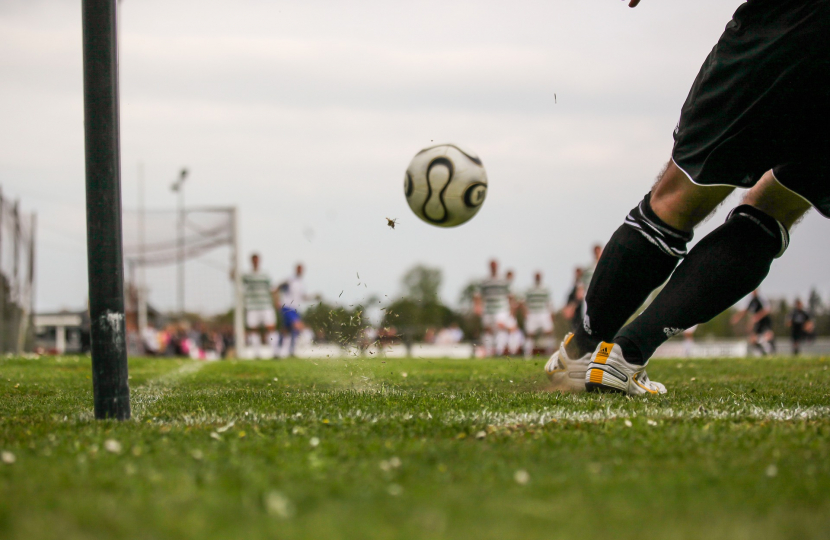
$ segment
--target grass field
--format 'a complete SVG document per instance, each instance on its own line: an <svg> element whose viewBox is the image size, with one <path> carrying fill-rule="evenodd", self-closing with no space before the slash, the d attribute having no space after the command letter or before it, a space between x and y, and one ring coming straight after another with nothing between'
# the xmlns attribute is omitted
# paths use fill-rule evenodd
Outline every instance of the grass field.
<svg viewBox="0 0 830 540"><path fill-rule="evenodd" d="M496 361L344 359L199 363L190 361L135 359L130 362L134 420L122 423L92 421L90 364L87 358L0 359L0 539L153 538L449 538L705 538L709 539L830 538L830 361L823 359L705 360L653 361L648 373L669 387L669 394L656 400L604 395L563 396L547 391L541 361Z"/></svg>

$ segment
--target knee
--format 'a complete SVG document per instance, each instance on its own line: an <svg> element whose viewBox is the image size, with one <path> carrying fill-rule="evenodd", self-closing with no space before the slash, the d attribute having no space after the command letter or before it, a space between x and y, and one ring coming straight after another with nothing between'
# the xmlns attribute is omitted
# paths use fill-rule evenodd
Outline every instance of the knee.
<svg viewBox="0 0 830 540"><path fill-rule="evenodd" d="M802 218L811 207L810 203L778 182L770 170L748 191L744 198L743 203L751 206L772 217L789 230Z"/></svg>
<svg viewBox="0 0 830 540"><path fill-rule="evenodd" d="M669 162L667 167L652 190L651 204L655 214L668 224L675 228L683 231L690 232L700 223L708 217L717 207L734 189L730 186L700 186L693 183L673 162Z"/></svg>
<svg viewBox="0 0 830 540"><path fill-rule="evenodd" d="M775 253L773 258L778 258L782 256L789 244L789 233L787 228L783 223L764 211L752 205L744 204L733 209L727 217L727 222L738 220L742 220L749 225L747 226L759 229L770 239L771 251Z"/></svg>

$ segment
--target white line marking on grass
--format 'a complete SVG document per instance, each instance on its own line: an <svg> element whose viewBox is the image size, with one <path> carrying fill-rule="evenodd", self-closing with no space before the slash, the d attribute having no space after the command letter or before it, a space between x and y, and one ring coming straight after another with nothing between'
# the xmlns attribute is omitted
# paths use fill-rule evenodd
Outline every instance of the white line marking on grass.
<svg viewBox="0 0 830 540"><path fill-rule="evenodd" d="M200 361L187 361L177 369L160 376L134 389L131 393L132 410L134 419L140 421L150 406L166 396L180 383L182 379L201 370L205 363Z"/></svg>
<svg viewBox="0 0 830 540"><path fill-rule="evenodd" d="M446 426L492 425L497 426L536 426L548 424L553 421L562 422L599 423L612 420L641 417L652 420L693 420L697 419L732 420L803 421L830 418L830 407L824 406L811 407L777 408L769 409L757 406L742 406L703 411L650 407L636 411L624 409L608 409L593 411L577 411L563 407L558 407L542 411L512 411L498 412L485 410L468 412L456 411L433 415L428 412L397 412L369 413L358 409L338 412L328 409L324 411L306 410L301 413L261 413L250 411L236 415L205 413L192 414L188 413L169 420L154 420L154 423L187 426L204 426L227 425L233 422L260 425L266 424L313 423L327 419L331 421L347 419L357 424L395 423L404 424L416 421Z"/></svg>

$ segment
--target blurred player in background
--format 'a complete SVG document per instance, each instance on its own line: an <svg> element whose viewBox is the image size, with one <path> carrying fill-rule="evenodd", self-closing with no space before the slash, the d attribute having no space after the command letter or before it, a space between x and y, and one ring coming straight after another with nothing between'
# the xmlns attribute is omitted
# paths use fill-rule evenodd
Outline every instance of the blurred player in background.
<svg viewBox="0 0 830 540"><path fill-rule="evenodd" d="M748 321L750 325L749 332L749 342L751 347L758 350L762 356L775 352L774 334L771 313L771 305L766 299L762 297L757 289L752 292L752 297L746 308L734 314L731 320L732 324L736 324L748 314L751 314Z"/></svg>
<svg viewBox="0 0 830 540"><path fill-rule="evenodd" d="M694 349L694 335L697 329L698 325L694 325L683 332L683 336L684 354L686 358L691 357Z"/></svg>
<svg viewBox="0 0 830 540"><path fill-rule="evenodd" d="M539 271L534 274L534 285L526 292L524 300L525 319L524 323L526 337L524 351L526 359L531 356L537 343L543 346L548 355L552 354L554 345L554 337L553 308L550 291L542 285L542 275Z"/></svg>
<svg viewBox="0 0 830 540"><path fill-rule="evenodd" d="M507 346L508 336L508 326L511 318L509 284L507 280L498 276L498 261L494 259L489 262L490 275L479 284L478 290L474 297L474 311L481 316L483 331L483 344L486 357L502 353Z"/></svg>
<svg viewBox="0 0 830 540"><path fill-rule="evenodd" d="M576 267L574 273L574 283L567 298L565 307L563 309L563 314L570 323L571 331L576 331L577 328L582 325L584 314L585 287L583 278L584 274L584 270L580 267Z"/></svg>
<svg viewBox="0 0 830 540"><path fill-rule="evenodd" d="M803 303L800 298L796 298L793 310L787 315L786 325L791 329L792 355L799 355L801 350L802 343L811 337L814 328L814 324L810 315L804 308Z"/></svg>
<svg viewBox="0 0 830 540"><path fill-rule="evenodd" d="M515 274L513 270L508 270L505 276L508 283L508 290L510 310L510 317L507 326L507 341L506 350L499 350L497 354L505 354L509 356L517 356L522 349L525 340L525 336L519 326L518 317L519 313L520 303L514 291L514 286Z"/></svg>
<svg viewBox="0 0 830 540"><path fill-rule="evenodd" d="M302 302L307 300L303 279L304 268L302 264L298 263L295 268L295 275L289 278L278 286L279 296L279 303L283 320L284 333L280 337L280 343L284 346L287 336L288 340L287 356L294 357L297 338L305 327L303 323L299 312Z"/></svg>
<svg viewBox="0 0 830 540"><path fill-rule="evenodd" d="M245 312L246 333L248 340L248 344L258 355L261 342L260 328L264 327L267 334L267 343L271 346L274 356L278 349L278 336L276 330L277 319L274 307L274 300L270 277L266 274L260 271L260 256L254 252L251 256L251 272L242 276L243 294L243 301Z"/></svg>
<svg viewBox="0 0 830 540"><path fill-rule="evenodd" d="M587 291L602 254L603 248L602 244L594 244L591 249L593 257L593 260L583 269L581 280L585 290Z"/></svg>

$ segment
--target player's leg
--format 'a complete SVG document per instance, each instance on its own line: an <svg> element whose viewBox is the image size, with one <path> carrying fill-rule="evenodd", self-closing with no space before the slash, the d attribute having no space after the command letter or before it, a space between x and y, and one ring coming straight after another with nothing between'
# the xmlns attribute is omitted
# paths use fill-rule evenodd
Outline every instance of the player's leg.
<svg viewBox="0 0 830 540"><path fill-rule="evenodd" d="M524 356L527 360L531 357L541 328L538 322L539 318L539 314L535 313L527 313L525 317L525 339L523 345L524 351Z"/></svg>
<svg viewBox="0 0 830 540"><path fill-rule="evenodd" d="M771 326L767 331L765 335L768 346L768 352L772 355L776 354L777 350L774 331Z"/></svg>
<svg viewBox="0 0 830 540"><path fill-rule="evenodd" d="M525 341L526 337L522 330L516 326L508 329L508 356L514 357L518 355L522 348Z"/></svg>
<svg viewBox="0 0 830 540"><path fill-rule="evenodd" d="M484 314L482 317L482 325L483 329L482 334L482 344L484 351L484 356L488 358L494 356L495 344L495 323L491 314Z"/></svg>
<svg viewBox="0 0 830 540"><path fill-rule="evenodd" d="M764 351L759 344L758 340L759 336L754 327L749 331L749 336L746 341L750 345L747 349L747 356L755 356L759 352L764 352Z"/></svg>
<svg viewBox="0 0 830 540"><path fill-rule="evenodd" d="M274 353L274 356L277 356L279 345L279 335L277 331L276 324L273 324L266 327L268 345L269 345Z"/></svg>
<svg viewBox="0 0 830 540"><path fill-rule="evenodd" d="M508 354L509 339L510 333L510 322L511 316L509 312L500 312L495 315L495 356L502 356Z"/></svg>
<svg viewBox="0 0 830 540"><path fill-rule="evenodd" d="M289 356L294 358L295 354L296 342L300 334L304 328L304 325L301 319L299 314L296 310L292 310L293 312L294 318L291 324L290 331L290 335Z"/></svg>
<svg viewBox="0 0 830 540"><path fill-rule="evenodd" d="M276 311L272 308L266 308L259 311L259 324L265 328L266 338L266 343L272 352L270 354L259 351L260 355L265 354L266 358L276 357L277 353L278 341L279 341L276 327L277 323Z"/></svg>
<svg viewBox="0 0 830 540"><path fill-rule="evenodd" d="M582 324L576 330L574 339L567 341L567 353L572 358L579 358L594 351L600 342L610 340L656 288L666 281L678 263L686 255L686 244L691 240L693 228L707 217L733 191L732 187L719 186L703 187L695 184L671 161L666 167L652 191L633 209L605 246L586 295L586 313Z"/></svg>
<svg viewBox="0 0 830 540"><path fill-rule="evenodd" d="M797 357L800 353L801 344L803 339L801 331L795 331L791 333L792 341L792 354Z"/></svg>
<svg viewBox="0 0 830 540"><path fill-rule="evenodd" d="M554 329L553 314L548 312L540 316L541 333L539 346L542 347L546 355L550 356L553 352L555 345Z"/></svg>
<svg viewBox="0 0 830 540"><path fill-rule="evenodd" d="M620 331L613 341L621 347L626 361L631 364L644 365L660 344L673 335L696 324L706 322L734 304L759 286L768 273L773 260L783 254L789 242L789 229L812 207L809 203L777 182L769 171L748 193L743 204L732 211L724 224L710 233L692 249L652 304L636 319Z"/></svg>
<svg viewBox="0 0 830 540"><path fill-rule="evenodd" d="M251 309L246 310L246 330L247 344L251 349L251 354L256 355L261 342L260 330L261 320L259 310ZM237 354L241 354L240 350Z"/></svg>
<svg viewBox="0 0 830 540"><path fill-rule="evenodd" d="M494 340L495 342L494 332L491 327L486 327L483 332L482 341L484 352L484 357L487 358L494 356L495 346Z"/></svg>
<svg viewBox="0 0 830 540"><path fill-rule="evenodd" d="M280 310L280 314L282 318L282 325L279 334L279 340L278 357L289 357L293 355L293 350L294 332L293 327L295 320L295 315L292 309L284 305Z"/></svg>

